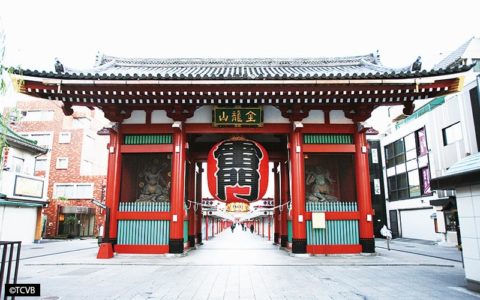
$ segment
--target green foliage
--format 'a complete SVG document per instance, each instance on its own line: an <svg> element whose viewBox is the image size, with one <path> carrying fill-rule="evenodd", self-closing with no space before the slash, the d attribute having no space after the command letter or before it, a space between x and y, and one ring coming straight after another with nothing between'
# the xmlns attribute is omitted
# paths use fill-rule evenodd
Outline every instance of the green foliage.
<svg viewBox="0 0 480 300"><path fill-rule="evenodd" d="M74 216L67 216L64 221L64 224L71 225L76 224L77 222L77 218Z"/></svg>
<svg viewBox="0 0 480 300"><path fill-rule="evenodd" d="M14 119L18 121L20 116L19 111L15 108L3 111L0 111L0 164L0 173L3 169L4 158L3 157L5 148L8 147L7 140L8 127L10 123L12 115ZM7 88L7 83L6 78L7 74L11 74L13 72L13 68L8 68L4 65L5 45L6 35L1 26L0 27L0 97L5 95ZM23 85L23 81L17 81L13 83L17 89L21 89ZM0 105L0 110L4 108Z"/></svg>
<svg viewBox="0 0 480 300"><path fill-rule="evenodd" d="M4 95L7 87L6 82L4 78L4 72L5 68L3 64L5 51L5 33L0 27L0 96ZM6 137L7 135L7 129L6 125L8 124L8 120L11 116L7 116L0 110L1 119L0 117L0 123L2 132L0 132L0 173L3 168L3 160L4 162L3 155L4 149L7 145Z"/></svg>

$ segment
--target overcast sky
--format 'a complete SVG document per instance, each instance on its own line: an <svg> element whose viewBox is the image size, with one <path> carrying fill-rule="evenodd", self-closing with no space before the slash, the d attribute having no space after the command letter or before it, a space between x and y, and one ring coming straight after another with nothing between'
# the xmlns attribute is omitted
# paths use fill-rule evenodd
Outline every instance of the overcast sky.
<svg viewBox="0 0 480 300"><path fill-rule="evenodd" d="M54 57L58 57L65 65L76 68L88 68L92 66L97 52L115 56L140 57L324 57L368 54L379 50L383 64L389 67L403 67L410 64L420 55L423 61L423 66L429 68L445 54L449 53L473 36L480 36L480 0L432 1L428 0L376 1L355 0L315 1L248 0L236 1L223 0L161 1L115 1L93 0L73 1L40 1L0 0L0 23L6 34L6 64L26 69L53 70ZM266 196L273 196L271 187Z"/></svg>
<svg viewBox="0 0 480 300"><path fill-rule="evenodd" d="M480 36L480 0L432 1L357 1L309 1L299 0L291 1L253 0L231 1L227 0L193 1L161 1L130 1L126 3L119 1L36 1L0 0L0 15L6 35L6 63L24 68L53 69L53 57L59 57L64 64L75 68L92 67L97 51L110 55L137 57L314 57L360 55L379 50L383 64L390 67L401 67L411 64L419 54L423 57L424 67L430 67L439 58L439 54L452 51L474 35Z"/></svg>

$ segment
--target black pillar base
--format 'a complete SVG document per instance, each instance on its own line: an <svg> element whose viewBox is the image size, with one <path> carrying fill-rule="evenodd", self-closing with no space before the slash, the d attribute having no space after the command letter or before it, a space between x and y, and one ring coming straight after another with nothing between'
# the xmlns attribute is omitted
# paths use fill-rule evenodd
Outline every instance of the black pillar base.
<svg viewBox="0 0 480 300"><path fill-rule="evenodd" d="M281 239L280 237L281 243L281 247L287 247L288 245L288 236L286 235L281 235Z"/></svg>
<svg viewBox="0 0 480 300"><path fill-rule="evenodd" d="M306 253L307 245L307 240L305 239L292 239L292 253L299 254Z"/></svg>
<svg viewBox="0 0 480 300"><path fill-rule="evenodd" d="M279 234L280 233L276 232L274 234L274 241L273 239L274 243L274 244L278 244L279 240Z"/></svg>
<svg viewBox="0 0 480 300"><path fill-rule="evenodd" d="M480 282L470 279L466 279L467 285L467 289L477 292L480 292Z"/></svg>
<svg viewBox="0 0 480 300"><path fill-rule="evenodd" d="M375 251L375 242L373 238L360 238L360 244L362 247L362 253L374 253Z"/></svg>
<svg viewBox="0 0 480 300"><path fill-rule="evenodd" d="M195 235L189 235L188 238L189 243L189 247L194 247L195 245Z"/></svg>
<svg viewBox="0 0 480 300"><path fill-rule="evenodd" d="M200 232L198 233L197 234L197 243L201 245L203 244L202 239L202 233Z"/></svg>
<svg viewBox="0 0 480 300"><path fill-rule="evenodd" d="M180 254L184 252L184 240L182 239L170 239L169 242L169 253L171 253Z"/></svg>

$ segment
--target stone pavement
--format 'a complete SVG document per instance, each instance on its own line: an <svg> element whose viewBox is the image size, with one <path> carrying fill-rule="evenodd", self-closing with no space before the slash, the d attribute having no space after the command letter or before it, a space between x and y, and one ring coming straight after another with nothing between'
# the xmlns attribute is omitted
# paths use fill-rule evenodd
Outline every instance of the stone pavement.
<svg viewBox="0 0 480 300"><path fill-rule="evenodd" d="M265 239L237 228L234 233L225 231L195 250L189 251L185 257L175 257L160 255L116 255L114 259L100 260L95 259L97 249L96 240L54 242L23 247L19 283L41 283L42 299L172 299L480 299L480 295L467 291L464 287L464 272L460 262L399 251L389 251L377 247L377 255L346 255L295 257Z"/></svg>
<svg viewBox="0 0 480 300"><path fill-rule="evenodd" d="M421 255L440 258L453 261L462 262L462 252L456 247L439 246L436 242L420 240L402 238L398 238L390 241L390 249L394 251L399 251L409 253L413 253ZM377 248L387 249L386 239L376 239L375 243Z"/></svg>

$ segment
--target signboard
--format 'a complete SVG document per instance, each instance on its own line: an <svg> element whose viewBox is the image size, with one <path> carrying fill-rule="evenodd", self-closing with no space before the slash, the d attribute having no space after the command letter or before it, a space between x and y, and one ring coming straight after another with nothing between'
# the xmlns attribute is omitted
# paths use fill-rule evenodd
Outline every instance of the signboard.
<svg viewBox="0 0 480 300"><path fill-rule="evenodd" d="M381 191L380 180L378 179L374 179L374 194L377 195L381 195Z"/></svg>
<svg viewBox="0 0 480 300"><path fill-rule="evenodd" d="M262 145L254 141L240 137L222 141L213 146L208 155L207 166L207 174L209 191L215 199L229 203L232 202L242 202L249 203L261 199L264 195L268 186L269 172L268 161L269 163L268 153Z"/></svg>
<svg viewBox="0 0 480 300"><path fill-rule="evenodd" d="M96 209L87 207L79 206L63 206L60 208L60 212L66 214L95 214L95 210Z"/></svg>
<svg viewBox="0 0 480 300"><path fill-rule="evenodd" d="M428 154L427 142L425 132L425 128L420 129L422 130L418 130L418 134L419 150L419 156L422 156Z"/></svg>
<svg viewBox="0 0 480 300"><path fill-rule="evenodd" d="M317 229L324 229L326 228L326 224L325 213L323 212L312 212L312 228Z"/></svg>
<svg viewBox="0 0 480 300"><path fill-rule="evenodd" d="M376 148L372 148L374 149L371 149L372 163L374 164L378 164L379 162L378 156L378 152Z"/></svg>
<svg viewBox="0 0 480 300"><path fill-rule="evenodd" d="M44 182L43 180L30 178L17 175L15 179L14 195L19 196L39 198L42 198L43 194L43 188Z"/></svg>
<svg viewBox="0 0 480 300"><path fill-rule="evenodd" d="M263 111L261 107L221 107L215 106L213 110L213 120L212 122L214 127L223 126L246 127L263 127Z"/></svg>
<svg viewBox="0 0 480 300"><path fill-rule="evenodd" d="M423 182L423 194L431 194L432 192L430 182L430 174L428 166L427 168L425 168L421 169Z"/></svg>
<svg viewBox="0 0 480 300"><path fill-rule="evenodd" d="M228 203L226 206L226 211L229 212L248 212L250 207L248 203L239 202L235 202L233 203Z"/></svg>

